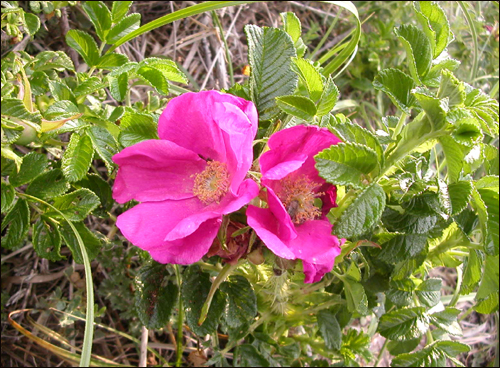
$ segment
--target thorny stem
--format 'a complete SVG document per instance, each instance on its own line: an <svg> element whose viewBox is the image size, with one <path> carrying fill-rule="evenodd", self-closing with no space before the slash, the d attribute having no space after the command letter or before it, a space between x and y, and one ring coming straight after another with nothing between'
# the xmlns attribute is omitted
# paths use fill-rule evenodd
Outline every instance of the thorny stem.
<svg viewBox="0 0 500 368"><path fill-rule="evenodd" d="M387 348L388 344L390 340L388 339L386 339L381 349L373 366L376 368L382 359L384 353Z"/></svg>

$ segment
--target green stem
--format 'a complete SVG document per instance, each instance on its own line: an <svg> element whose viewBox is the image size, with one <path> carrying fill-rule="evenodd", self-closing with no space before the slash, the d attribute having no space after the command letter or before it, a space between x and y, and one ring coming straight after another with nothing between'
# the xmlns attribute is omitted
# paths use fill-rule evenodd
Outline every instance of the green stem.
<svg viewBox="0 0 500 368"><path fill-rule="evenodd" d="M454 307L457 303L460 296L460 293L461 285L463 281L463 272L461 267L458 267L456 268L457 272L457 281L455 290L452 298L449 304L450 307Z"/></svg>
<svg viewBox="0 0 500 368"><path fill-rule="evenodd" d="M183 329L184 311L182 298L181 293L181 287L182 283L179 266L175 264L174 268L179 291L178 300L179 298L178 307L177 332L176 363L176 367L180 367L182 365L183 347Z"/></svg>
<svg viewBox="0 0 500 368"><path fill-rule="evenodd" d="M390 340L388 339L386 339L381 349L373 366L376 367L377 367L381 360Z"/></svg>
<svg viewBox="0 0 500 368"><path fill-rule="evenodd" d="M472 18L463 1L458 1L458 4L461 8L464 13L472 35L473 44L474 48L474 52L473 65L470 78L471 82L474 80L477 74L478 60L478 52L479 48L478 43L478 37L474 23Z"/></svg>
<svg viewBox="0 0 500 368"><path fill-rule="evenodd" d="M234 75L232 63L232 59L230 55L229 48L226 37L225 38L224 33L222 25L216 12L214 10L210 13L212 13L212 18L219 30L222 39L224 43L226 58L227 63L228 67L228 71L230 79L231 86L233 86L235 82L234 81Z"/></svg>
<svg viewBox="0 0 500 368"><path fill-rule="evenodd" d="M302 314L307 315L311 314L312 313L316 313L322 310L327 309L333 306L341 304L346 304L346 300L331 300L329 301L321 304L315 307L310 308L303 311Z"/></svg>
<svg viewBox="0 0 500 368"><path fill-rule="evenodd" d="M323 37L318 44L311 54L310 59L313 61L316 55L324 44L328 38L333 29L337 23L339 18L338 13L333 20L330 26L326 32Z"/></svg>
<svg viewBox="0 0 500 368"><path fill-rule="evenodd" d="M94 310L94 302L93 283L91 275L91 270L90 261L83 241L78 231L71 221L58 209L46 202L40 199L24 193L17 192L16 194L29 200L35 201L47 206L59 214L68 224L74 233L80 248L83 260L85 273L87 296L86 319L83 345L80 363L80 367L88 367L90 364L93 336Z"/></svg>
<svg viewBox="0 0 500 368"><path fill-rule="evenodd" d="M245 261L241 261L236 264L226 264L220 272L214 281L212 285L206 300L202 307L200 317L198 323L201 326L207 317L208 312L213 298L215 294L222 282L224 282L227 277L240 265Z"/></svg>

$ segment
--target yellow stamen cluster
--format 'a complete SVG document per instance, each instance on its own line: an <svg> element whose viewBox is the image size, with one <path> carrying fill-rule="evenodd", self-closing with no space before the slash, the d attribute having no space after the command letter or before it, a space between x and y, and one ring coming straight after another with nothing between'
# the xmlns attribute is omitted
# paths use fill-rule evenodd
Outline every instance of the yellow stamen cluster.
<svg viewBox="0 0 500 368"><path fill-rule="evenodd" d="M195 176L193 190L193 194L199 198L204 204L208 205L214 203L219 203L221 198L227 193L230 185L230 179L226 164L216 161L208 161L204 170Z"/></svg>
<svg viewBox="0 0 500 368"><path fill-rule="evenodd" d="M320 196L324 193L315 193L314 191L319 185L304 176L292 181L288 176L280 182L282 187L279 194L279 197L291 218L294 223L301 224L309 220L313 220L319 218L321 215L321 210L313 204L316 198Z"/></svg>

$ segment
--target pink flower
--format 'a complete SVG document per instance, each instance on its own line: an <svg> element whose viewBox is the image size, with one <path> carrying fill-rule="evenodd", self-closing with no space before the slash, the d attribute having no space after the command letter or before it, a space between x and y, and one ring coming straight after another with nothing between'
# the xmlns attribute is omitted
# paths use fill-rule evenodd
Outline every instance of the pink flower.
<svg viewBox="0 0 500 368"><path fill-rule="evenodd" d="M160 117L158 126L159 140L146 140L125 149L112 158L119 168L113 189L113 198L121 204L133 199L142 202L119 216L116 224L124 236L135 245L149 252L153 259L161 263L190 264L200 260L209 250L221 224L222 216L238 210L258 195L259 187L253 180L245 178L253 159L252 143L257 131L258 115L253 103L234 96L213 91L187 93L171 100Z"/></svg>
<svg viewBox="0 0 500 368"><path fill-rule="evenodd" d="M332 227L326 216L330 209L336 206L336 186L327 183L319 175L315 166L314 155L327 148L342 141L326 129L313 126L296 126L277 132L271 136L268 143L270 150L264 153L260 158L263 185L267 190L267 198L268 208L249 206L247 210L248 223L271 251L281 258L302 260L306 283L312 283L321 280L325 273L332 270L336 256L340 254L340 242L336 236L331 235Z"/></svg>

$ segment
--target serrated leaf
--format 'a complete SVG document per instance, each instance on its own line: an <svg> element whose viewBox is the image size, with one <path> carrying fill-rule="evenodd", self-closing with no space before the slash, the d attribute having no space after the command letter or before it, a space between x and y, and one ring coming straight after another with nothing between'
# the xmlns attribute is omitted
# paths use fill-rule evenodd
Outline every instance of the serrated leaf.
<svg viewBox="0 0 500 368"><path fill-rule="evenodd" d="M48 86L51 93L55 100L59 102L60 101L67 100L76 103L76 100L72 90L65 84L61 82L49 80L48 82Z"/></svg>
<svg viewBox="0 0 500 368"><path fill-rule="evenodd" d="M69 46L77 51L82 57L89 67L95 66L99 63L100 54L97 45L95 41L88 33L78 30L71 29L66 34L66 42Z"/></svg>
<svg viewBox="0 0 500 368"><path fill-rule="evenodd" d="M448 192L451 204L451 211L450 215L454 216L460 214L467 206L471 198L473 187L471 181L460 181L448 185Z"/></svg>
<svg viewBox="0 0 500 368"><path fill-rule="evenodd" d="M464 146L473 147L482 142L484 136L479 121L464 109L456 109L448 115L448 120L453 122L454 129L451 136L458 143ZM457 118L454 122L451 120ZM463 111L466 114L462 114Z"/></svg>
<svg viewBox="0 0 500 368"><path fill-rule="evenodd" d="M269 362L253 345L247 344L242 344L237 347L234 354L235 360L235 367L269 367L271 366Z"/></svg>
<svg viewBox="0 0 500 368"><path fill-rule="evenodd" d="M403 280L391 280L390 284L391 288L386 293L387 298L394 304L398 306L407 306L411 304L412 298L412 293L415 288L414 282L410 279L405 279Z"/></svg>
<svg viewBox="0 0 500 368"><path fill-rule="evenodd" d="M378 167L378 162L377 155L374 150L362 144L350 142L340 143L324 150L315 156L316 166L320 176L324 178L327 182L334 184L347 185L351 185L357 188L361 188L368 184L368 175Z"/></svg>
<svg viewBox="0 0 500 368"><path fill-rule="evenodd" d="M97 126L93 126L88 130L87 135L91 138L94 149L103 160L109 173L113 172L114 164L112 160L112 156L118 152L118 147L116 142L112 135L108 131L101 127Z"/></svg>
<svg viewBox="0 0 500 368"><path fill-rule="evenodd" d="M129 9L133 2L134 1L113 1L111 13L112 21L114 23L116 23L121 19L128 13Z"/></svg>
<svg viewBox="0 0 500 368"><path fill-rule="evenodd" d="M89 260L91 261L98 255L102 245L100 240L96 236L96 235L87 228L83 222L74 222L73 225L77 230L85 246ZM71 251L74 261L79 264L83 264L83 258L78 241L75 234L66 221L63 221L60 231L65 243Z"/></svg>
<svg viewBox="0 0 500 368"><path fill-rule="evenodd" d="M392 232L397 232L411 234L428 234L435 226L438 220L437 214L427 212L427 211L419 213L418 211L405 211L401 213L388 207L384 212L382 219L387 229Z"/></svg>
<svg viewBox="0 0 500 368"><path fill-rule="evenodd" d="M422 338L418 338L416 339L400 341L390 341L387 346L387 348L390 354L394 356L407 353L413 351L419 344Z"/></svg>
<svg viewBox="0 0 500 368"><path fill-rule="evenodd" d="M26 26L26 30L28 34L32 36L39 30L40 26L40 21L39 17L34 14L24 12L24 22Z"/></svg>
<svg viewBox="0 0 500 368"><path fill-rule="evenodd" d="M499 254L499 222L500 218L499 213L499 195L498 191L483 188L477 190L480 196L486 207L487 217L487 224L486 228L488 237L485 242L487 245L487 253L497 255ZM490 247L487 242L490 241L490 238L492 243Z"/></svg>
<svg viewBox="0 0 500 368"><path fill-rule="evenodd" d="M116 77L108 76L109 83L110 87L109 87L111 95L113 98L120 102L124 100L128 92L128 73L123 73Z"/></svg>
<svg viewBox="0 0 500 368"><path fill-rule="evenodd" d="M477 304L473 307L476 312L483 314L490 314L495 312L498 311L499 307L499 293L497 292L498 293L493 293L477 302Z"/></svg>
<svg viewBox="0 0 500 368"><path fill-rule="evenodd" d="M208 295L212 284L207 273L201 271L200 266L190 266L185 271L183 275L183 281L181 294L186 312L186 320L188 325L195 334L201 337L214 332L216 330L225 307L226 301L224 296L218 289L215 293L206 319L200 327L198 323L203 305Z"/></svg>
<svg viewBox="0 0 500 368"><path fill-rule="evenodd" d="M324 89L317 107L317 111L316 115L320 117L327 115L335 106L338 100L339 95L339 91L337 87L333 81L333 77L329 76L326 83Z"/></svg>
<svg viewBox="0 0 500 368"><path fill-rule="evenodd" d="M58 101L53 104L45 111L44 116L46 120L53 121L60 119L69 118L74 116L80 112L77 106L71 101Z"/></svg>
<svg viewBox="0 0 500 368"><path fill-rule="evenodd" d="M431 124L431 131L437 131L442 129L446 123L446 118L448 110L448 106L446 102L430 95L426 89L416 88L412 93L418 101L421 106L425 112L428 119Z"/></svg>
<svg viewBox="0 0 500 368"><path fill-rule="evenodd" d="M167 59L150 57L143 60L139 64L139 66L148 66L160 71L167 80L185 84L189 83L188 82L187 78L174 61Z"/></svg>
<svg viewBox="0 0 500 368"><path fill-rule="evenodd" d="M308 92L309 96L312 101L316 101L322 96L323 90L323 85L322 78L320 74L312 64L311 62L306 59L300 58L292 58L292 70L298 75L300 80L305 86Z"/></svg>
<svg viewBox="0 0 500 368"><path fill-rule="evenodd" d="M28 183L34 179L44 171L47 167L49 163L46 155L40 154L35 152L31 152L23 157L21 166L19 172L15 172L9 176L9 181L14 187L18 187L24 184Z"/></svg>
<svg viewBox="0 0 500 368"><path fill-rule="evenodd" d="M2 181L1 184L1 213L5 213L11 208L14 203L15 195L15 190L13 186L6 183Z"/></svg>
<svg viewBox="0 0 500 368"><path fill-rule="evenodd" d="M94 211L97 215L106 217L109 216L107 213L111 208L115 202L112 197L112 190L110 185L97 174L87 174L83 179L73 184L76 188L86 188L90 190L99 197L101 203Z"/></svg>
<svg viewBox="0 0 500 368"><path fill-rule="evenodd" d="M493 137L497 136L499 132L498 119L499 121L499 106L498 101L478 89L474 89L472 86L465 84L466 98L464 103L468 111L480 121L483 131L487 134Z"/></svg>
<svg viewBox="0 0 500 368"><path fill-rule="evenodd" d="M427 1L423 2L422 1L418 3L419 5L419 10L415 5L418 2L414 2L414 7L417 17L432 44L433 54L433 58L437 58L445 49L453 37L448 20L444 11L436 2Z"/></svg>
<svg viewBox="0 0 500 368"><path fill-rule="evenodd" d="M102 83L100 79L96 77L92 77L80 83L73 91L74 96L77 97L89 95L99 90L103 89L106 85L107 84Z"/></svg>
<svg viewBox="0 0 500 368"><path fill-rule="evenodd" d="M276 98L276 103L278 107L286 113L304 120L308 121L312 121L316 112L316 107L313 101L306 97L300 96L288 95L290 96L282 96Z"/></svg>
<svg viewBox="0 0 500 368"><path fill-rule="evenodd" d="M447 165L448 175L448 183L453 183L458 181L463 167L464 160L466 153L463 147L458 144L454 139L449 136L443 136L438 139L444 152Z"/></svg>
<svg viewBox="0 0 500 368"><path fill-rule="evenodd" d="M399 355L392 360L391 367L442 367L446 366L446 357L457 363L455 357L462 353L466 353L470 351L470 347L461 343L453 341L435 341L424 348L416 352Z"/></svg>
<svg viewBox="0 0 500 368"><path fill-rule="evenodd" d="M396 35L401 41L406 50L410 72L415 82L421 85L421 81L420 77L424 77L428 72L431 66L432 60L433 59L431 43L423 31L412 25L403 25L394 29Z"/></svg>
<svg viewBox="0 0 500 368"><path fill-rule="evenodd" d="M366 315L368 312L368 301L365 290L362 284L358 282L354 281L349 278L343 278L344 288L346 296L347 306L348 310L352 313L356 312L362 315Z"/></svg>
<svg viewBox="0 0 500 368"><path fill-rule="evenodd" d="M378 332L387 339L400 341L418 338L428 330L429 324L429 320L425 312L425 307L414 307L412 308L405 308L392 311L381 316L378 327Z"/></svg>
<svg viewBox="0 0 500 368"><path fill-rule="evenodd" d="M110 70L118 68L124 65L129 62L129 59L125 55L112 52L113 53L106 54L101 57L100 58L97 67L101 69Z"/></svg>
<svg viewBox="0 0 500 368"><path fill-rule="evenodd" d="M280 15L282 19L284 27L284 30L289 34L292 39L294 43L298 41L301 36L301 24L299 19L294 13L290 12L285 12L287 13L280 13Z"/></svg>
<svg viewBox="0 0 500 368"><path fill-rule="evenodd" d="M435 326L440 328L449 334L456 336L461 336L463 333L459 323L458 324L457 317L462 312L458 309L449 307L442 311L434 313L429 316L430 322Z"/></svg>
<svg viewBox="0 0 500 368"><path fill-rule="evenodd" d="M41 51L36 57L33 62L32 66L33 70L40 71L55 69L61 71L65 69L69 70L74 71L74 65L71 59L65 52L61 51Z"/></svg>
<svg viewBox="0 0 500 368"><path fill-rule="evenodd" d="M173 283L173 278L168 271L165 265L153 261L141 267L135 279L135 307L138 316L144 326L149 329L158 329L163 328L168 324L173 311L176 305L179 292L177 285Z"/></svg>
<svg viewBox="0 0 500 368"><path fill-rule="evenodd" d="M364 234L377 224L381 217L386 205L386 198L385 193L381 187L378 184L374 183L359 194L352 204L345 210L334 226L334 233L340 237L350 239Z"/></svg>
<svg viewBox="0 0 500 368"><path fill-rule="evenodd" d="M451 71L445 69L441 73L441 79L439 88L437 93L437 97L442 99L447 97L450 108L458 105L462 105L465 100L466 95L465 91L465 87L463 83L456 78Z"/></svg>
<svg viewBox="0 0 500 368"><path fill-rule="evenodd" d="M30 213L28 205L26 201L22 199L18 199L16 203L2 220L1 227L2 235L1 242L1 246L6 249L15 249L25 238L29 229L30 221Z"/></svg>
<svg viewBox="0 0 500 368"><path fill-rule="evenodd" d="M411 109L417 105L416 98L410 93L416 86L416 85L413 79L402 71L395 69L384 69L376 76L373 85L375 89L385 92L391 100L397 107L408 115L411 113Z"/></svg>
<svg viewBox="0 0 500 368"><path fill-rule="evenodd" d="M85 134L82 136L74 132L71 136L70 141L63 155L61 167L65 176L69 182L74 182L83 178L86 174L90 166L94 154L94 150L91 139Z"/></svg>
<svg viewBox="0 0 500 368"><path fill-rule="evenodd" d="M249 48L248 53L249 63L251 68L250 85L252 101L256 104L260 120L270 120L280 112L276 105L275 98L280 96L291 95L294 91L297 84L297 76L291 69L292 57L296 57L296 53L293 41L287 33L281 30L273 28L261 28L254 25L246 25L245 30L247 35Z"/></svg>
<svg viewBox="0 0 500 368"><path fill-rule="evenodd" d="M61 235L57 225L49 219L39 219L33 227L33 235L32 237L33 247L39 257L47 259L54 262L65 258L60 254L61 244Z"/></svg>
<svg viewBox="0 0 500 368"><path fill-rule="evenodd" d="M499 255L491 256L493 255L487 255L486 257L484 273L478 291L476 295L476 300L480 300L485 298L489 296L494 293L499 293Z"/></svg>
<svg viewBox="0 0 500 368"><path fill-rule="evenodd" d="M35 123L41 123L41 116L38 111L34 112L29 112L24 104L20 99L10 98L4 98L1 102L1 115L3 116L16 118L22 120L26 120Z"/></svg>
<svg viewBox="0 0 500 368"><path fill-rule="evenodd" d="M57 208L61 212L71 221L83 221L91 211L97 207L100 203L99 198L90 190L82 188L68 194L55 198L53 206ZM58 212L52 211L48 211L45 216L57 218L62 218Z"/></svg>
<svg viewBox="0 0 500 368"><path fill-rule="evenodd" d="M121 128L123 128L119 136L119 141L124 147L128 147L139 142L150 139L158 139L157 126L152 117L148 115L135 113L126 113L121 120Z"/></svg>
<svg viewBox="0 0 500 368"><path fill-rule="evenodd" d="M483 189L492 190L498 193L500 188L499 187L499 179L498 175L487 175L489 176L485 176L480 179L475 183L475 187L479 190L479 189Z"/></svg>
<svg viewBox="0 0 500 368"><path fill-rule="evenodd" d="M68 191L70 187L69 183L66 180L61 169L54 169L41 174L30 183L26 190L27 194L43 199L50 199L61 195Z"/></svg>
<svg viewBox="0 0 500 368"><path fill-rule="evenodd" d="M328 310L323 310L317 313L317 318L318 326L320 335L322 336L325 342L325 346L330 349L340 350L342 343L342 332L339 324L335 316L335 314Z"/></svg>
<svg viewBox="0 0 500 368"><path fill-rule="evenodd" d="M474 291L474 289L478 286L481 279L482 273L482 267L483 261L481 253L478 251L470 248L469 252L469 256L464 260L464 264L463 279L460 291L460 295L467 295Z"/></svg>
<svg viewBox="0 0 500 368"><path fill-rule="evenodd" d="M163 95L167 95L169 90L169 85L167 80L161 71L153 67L147 66L142 66L135 72L140 76L160 94Z"/></svg>
<svg viewBox="0 0 500 368"><path fill-rule="evenodd" d="M115 25L111 29L108 34L105 41L109 44L113 44L121 38L134 31L140 27L141 15L137 13L133 13L123 18Z"/></svg>
<svg viewBox="0 0 500 368"><path fill-rule="evenodd" d="M415 292L419 299L421 303L429 307L432 307L439 303L441 297L442 279L438 278L430 278L419 284Z"/></svg>
<svg viewBox="0 0 500 368"><path fill-rule="evenodd" d="M82 5L82 7L86 13L88 15L96 30L96 32L101 41L106 41L106 36L108 33L111 26L111 13L106 5L101 1L85 1Z"/></svg>
<svg viewBox="0 0 500 368"><path fill-rule="evenodd" d="M237 275L235 276L230 276L229 280L221 284L220 289L227 294L228 303L224 312L224 318L228 326L232 328L237 328L248 322L253 320L257 313L257 298L251 285L245 277Z"/></svg>
<svg viewBox="0 0 500 368"><path fill-rule="evenodd" d="M382 250L377 258L385 262L394 264L416 256L424 249L427 242L427 236L424 234L400 234L398 233L388 241L382 245Z"/></svg>

